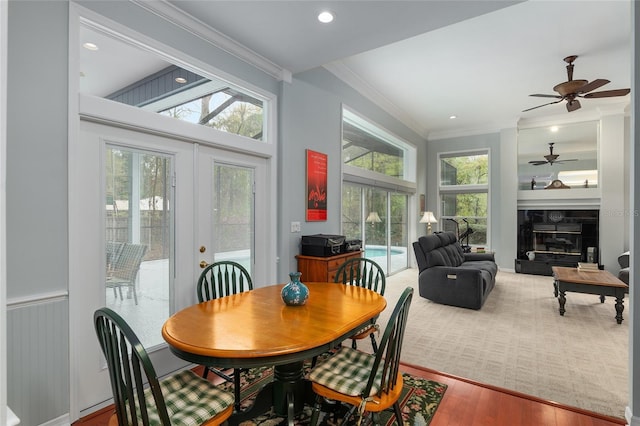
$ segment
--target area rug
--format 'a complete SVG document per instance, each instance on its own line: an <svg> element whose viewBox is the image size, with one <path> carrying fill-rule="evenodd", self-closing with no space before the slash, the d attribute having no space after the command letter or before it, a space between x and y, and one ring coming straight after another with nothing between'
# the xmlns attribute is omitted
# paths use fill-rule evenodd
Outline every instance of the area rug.
<svg viewBox="0 0 640 426"><path fill-rule="evenodd" d="M567 311L563 317L558 314L558 301L553 294L553 277L501 271L497 274L495 287L480 311L438 304L418 296L418 270L409 269L387 278L385 296L387 307L380 315L378 322L386 325L392 307L408 285L415 289L404 338L402 363L421 366L441 372L609 416L624 418L629 399L629 326L631 322L629 298L625 297L624 322L618 325L615 319L615 298L607 297L603 304L597 296L572 292L567 294ZM358 346L365 351L371 351L370 345L365 339Z"/></svg>
<svg viewBox="0 0 640 426"><path fill-rule="evenodd" d="M444 395L447 385L403 373L404 383L403 391L400 398L400 405L403 416L403 425L420 426L429 425ZM269 367L261 367L242 372L241 383L242 410L251 406L256 395L263 386L273 379L273 369ZM273 426L286 423L286 418L268 413L249 421L241 423L241 426ZM306 406L302 413L298 415L295 421L295 425L309 425L312 409ZM397 425L392 411L381 412L381 424L385 426ZM319 424L326 426L333 426L341 424L328 416L323 416ZM222 386L232 388L231 383L226 383Z"/></svg>

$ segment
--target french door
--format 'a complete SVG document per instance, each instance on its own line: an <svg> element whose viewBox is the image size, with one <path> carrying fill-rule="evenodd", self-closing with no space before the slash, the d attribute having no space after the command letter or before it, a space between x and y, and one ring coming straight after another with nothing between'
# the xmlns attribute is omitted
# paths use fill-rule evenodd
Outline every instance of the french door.
<svg viewBox="0 0 640 426"><path fill-rule="evenodd" d="M268 205L269 183L268 160L159 135L81 120L77 159L70 176L70 310L72 361L71 419L75 419L108 403L112 395L105 363L94 331L92 317L96 309L105 306L117 311L131 326L149 352L159 376L181 368L187 364L173 356L168 350L161 336L162 323L174 312L197 301L195 287L202 265L223 259L236 260L248 268L258 286L269 274L269 254L266 232L271 226L272 218L267 214L255 215L255 205Z"/></svg>

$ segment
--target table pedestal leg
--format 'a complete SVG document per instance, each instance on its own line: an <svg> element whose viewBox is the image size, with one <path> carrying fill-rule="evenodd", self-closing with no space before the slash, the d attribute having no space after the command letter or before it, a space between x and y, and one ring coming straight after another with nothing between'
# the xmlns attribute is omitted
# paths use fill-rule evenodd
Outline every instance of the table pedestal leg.
<svg viewBox="0 0 640 426"><path fill-rule="evenodd" d="M563 316L565 312L565 306L566 300L565 291L560 290L558 298L559 304L559 312L561 316Z"/></svg>
<svg viewBox="0 0 640 426"><path fill-rule="evenodd" d="M274 410L276 414L287 416L289 424L293 426L293 417L303 410L305 402L306 385L304 380L303 361L274 367Z"/></svg>
<svg viewBox="0 0 640 426"><path fill-rule="evenodd" d="M252 406L244 411L234 413L228 420L228 425L233 426L238 425L243 422L257 417L273 409L274 413L278 415L287 417L287 425L294 426L294 416L302 412L306 403L312 404L312 399L310 399L313 394L310 383L304 377L303 362L294 362L289 364L274 366L274 380L263 387L258 393Z"/></svg>
<svg viewBox="0 0 640 426"><path fill-rule="evenodd" d="M271 410L273 402L274 388L274 383L273 381L266 384L258 393L252 405L244 411L235 412L228 420L228 426L235 426L264 414Z"/></svg>
<svg viewBox="0 0 640 426"><path fill-rule="evenodd" d="M618 324L621 324L623 320L622 313L624 309L623 301L624 294L622 297L618 296L616 296L616 301L615 305L616 313L616 317L615 317Z"/></svg>

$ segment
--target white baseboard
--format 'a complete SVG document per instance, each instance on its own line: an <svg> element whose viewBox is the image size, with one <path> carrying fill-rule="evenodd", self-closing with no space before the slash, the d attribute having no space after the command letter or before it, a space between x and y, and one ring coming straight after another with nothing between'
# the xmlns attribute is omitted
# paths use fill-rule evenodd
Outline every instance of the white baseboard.
<svg viewBox="0 0 640 426"><path fill-rule="evenodd" d="M627 422L627 426L640 426L640 417L635 417L632 412L631 408L628 405L625 409L625 418Z"/></svg>
<svg viewBox="0 0 640 426"><path fill-rule="evenodd" d="M53 419L47 422L40 425L38 426L70 426L70 418L68 413L55 419Z"/></svg>

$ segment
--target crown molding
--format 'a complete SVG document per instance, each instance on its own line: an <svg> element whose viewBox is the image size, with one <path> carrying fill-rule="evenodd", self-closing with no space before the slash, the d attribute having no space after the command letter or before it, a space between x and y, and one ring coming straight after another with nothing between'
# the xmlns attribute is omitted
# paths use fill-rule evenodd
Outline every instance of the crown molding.
<svg viewBox="0 0 640 426"><path fill-rule="evenodd" d="M368 99L415 132L419 135L426 139L427 129L417 123L405 112L365 81L342 61L339 60L323 66L326 69L355 90Z"/></svg>
<svg viewBox="0 0 640 426"><path fill-rule="evenodd" d="M491 134L495 133L498 134L504 129L513 128L517 128L517 122L514 120L501 123L493 123L473 128L468 128L451 130L435 131L429 132L427 139L429 141L433 141L445 139Z"/></svg>
<svg viewBox="0 0 640 426"><path fill-rule="evenodd" d="M628 102L624 102L614 103L598 107L597 109L601 116L617 115L621 115L630 116L630 102L626 101Z"/></svg>
<svg viewBox="0 0 640 426"><path fill-rule="evenodd" d="M148 11L198 37L216 47L221 49L254 67L279 80L287 82L291 82L292 76L290 71L281 67L250 49L194 17L188 14L164 0L151 1L139 0L129 0L134 4Z"/></svg>
<svg viewBox="0 0 640 426"><path fill-rule="evenodd" d="M605 116L618 115L630 116L630 103L626 101L600 106L592 109L575 111L571 113L558 114L520 119L517 124L517 128L527 128L561 124L569 124L587 121L600 120Z"/></svg>

